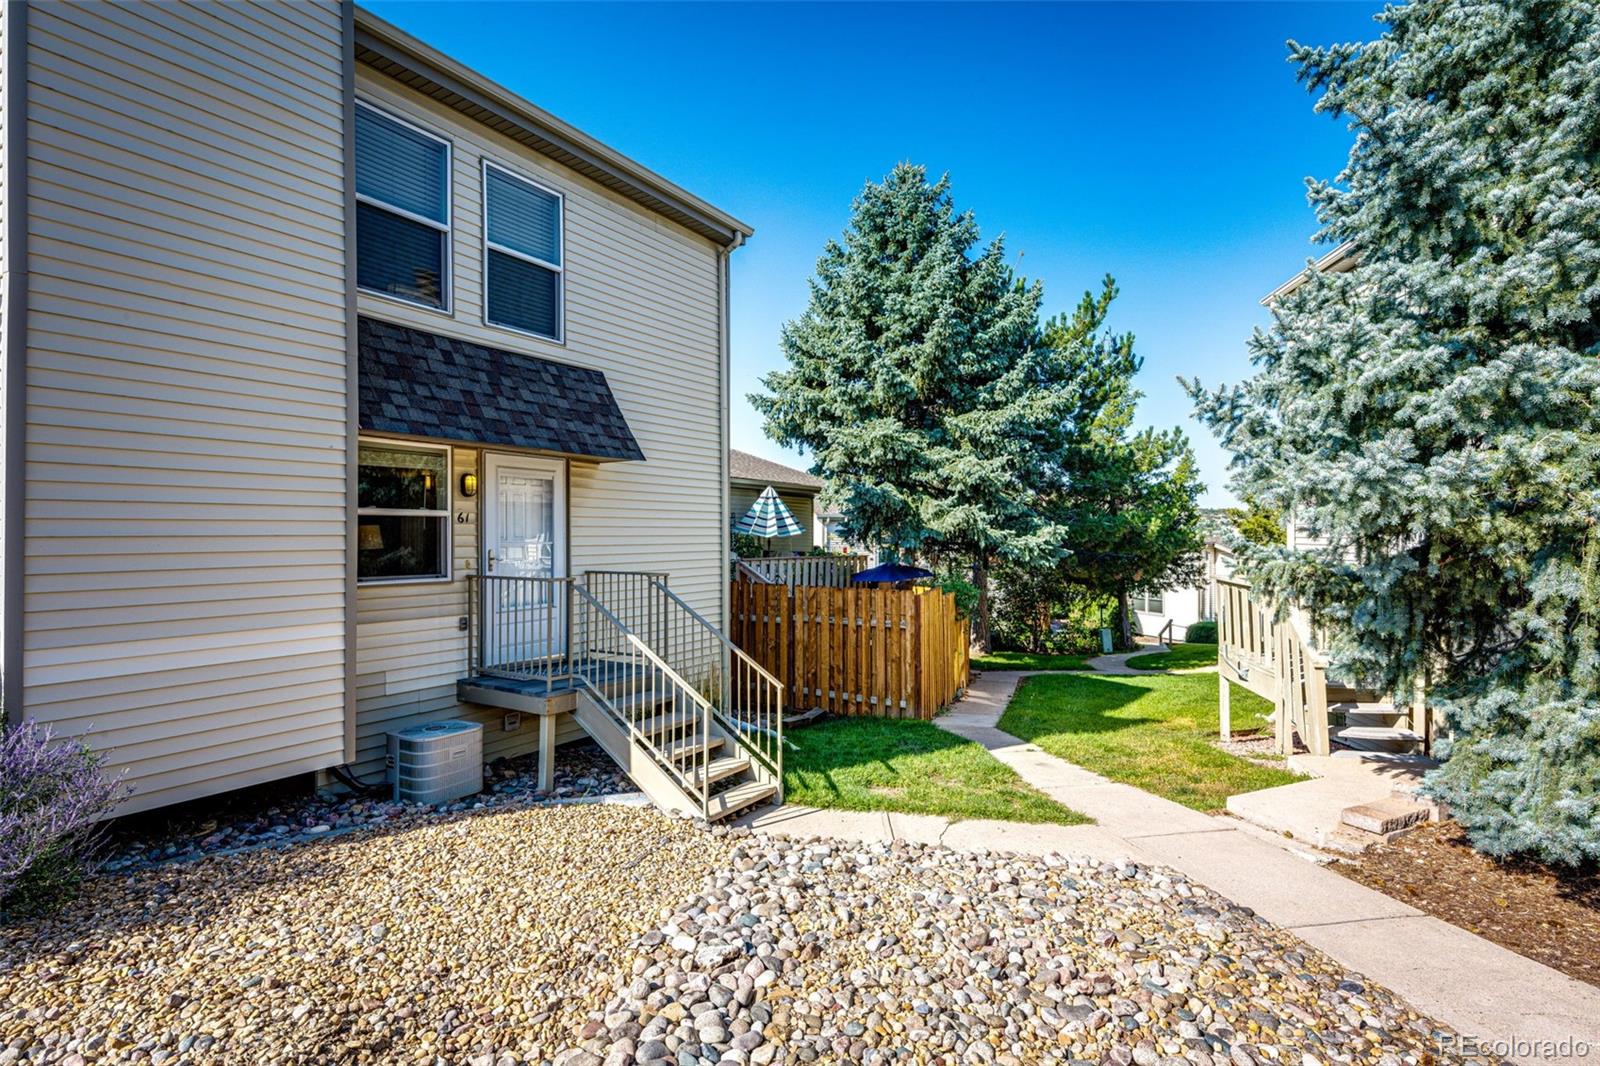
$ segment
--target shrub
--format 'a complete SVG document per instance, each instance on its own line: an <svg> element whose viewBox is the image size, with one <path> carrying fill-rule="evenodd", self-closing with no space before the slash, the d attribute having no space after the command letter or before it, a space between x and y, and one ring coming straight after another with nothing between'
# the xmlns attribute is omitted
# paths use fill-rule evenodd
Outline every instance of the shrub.
<svg viewBox="0 0 1600 1066"><path fill-rule="evenodd" d="M940 591L953 594L958 617L964 620L972 617L977 605L979 590L974 584L958 574L947 573L936 576L935 585Z"/></svg>
<svg viewBox="0 0 1600 1066"><path fill-rule="evenodd" d="M731 533L730 548L741 559L762 557L765 546L763 539L733 529Z"/></svg>
<svg viewBox="0 0 1600 1066"><path fill-rule="evenodd" d="M56 739L49 728L27 722L0 732L0 915L36 913L52 908L68 897L88 870L99 825L127 792L119 778L108 777L100 768L99 758L82 738Z"/></svg>
<svg viewBox="0 0 1600 1066"><path fill-rule="evenodd" d="M1110 597L1065 582L1054 568L1029 568L1006 565L995 572L994 643L995 649L1060 654L1099 651L1099 628L1108 624L1115 605Z"/></svg>
<svg viewBox="0 0 1600 1066"><path fill-rule="evenodd" d="M1187 643L1197 643L1216 644L1218 639L1216 622L1212 620L1203 620L1190 624L1187 628L1184 640Z"/></svg>

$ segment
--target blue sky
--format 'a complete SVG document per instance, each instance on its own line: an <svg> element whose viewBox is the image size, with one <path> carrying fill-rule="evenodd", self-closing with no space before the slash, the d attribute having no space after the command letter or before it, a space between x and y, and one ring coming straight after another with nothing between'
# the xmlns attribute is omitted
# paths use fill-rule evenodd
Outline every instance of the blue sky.
<svg viewBox="0 0 1600 1066"><path fill-rule="evenodd" d="M1284 57L1287 37L1313 44L1373 38L1376 3L1298 4L706 4L373 2L375 12L755 226L756 237L734 256L732 444L785 462L798 459L767 439L745 397L780 360L778 327L801 312L821 245L845 226L852 196L905 159L951 175L957 206L974 211L986 237L1002 232L1021 272L1044 281L1046 313L1067 310L1108 271L1122 287L1111 326L1135 332L1143 359L1141 423L1184 426L1195 446L1213 505L1228 502L1225 454L1191 417L1175 375L1197 375L1210 384L1246 376L1245 340L1266 317L1256 301L1316 253L1302 178L1335 176L1352 140L1344 125L1317 114Z"/></svg>

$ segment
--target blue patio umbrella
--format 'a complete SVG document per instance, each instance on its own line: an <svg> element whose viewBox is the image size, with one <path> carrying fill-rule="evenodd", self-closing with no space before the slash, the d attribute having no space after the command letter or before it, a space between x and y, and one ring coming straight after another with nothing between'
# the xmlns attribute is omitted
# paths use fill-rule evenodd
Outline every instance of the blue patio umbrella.
<svg viewBox="0 0 1600 1066"><path fill-rule="evenodd" d="M762 492L746 514L739 519L735 525L736 531L753 536L767 538L769 551L771 538L779 536L796 536L804 530L770 484Z"/></svg>
<svg viewBox="0 0 1600 1066"><path fill-rule="evenodd" d="M851 579L852 583L866 584L907 582L933 576L932 571L920 567L895 563L888 563L864 570L854 575Z"/></svg>

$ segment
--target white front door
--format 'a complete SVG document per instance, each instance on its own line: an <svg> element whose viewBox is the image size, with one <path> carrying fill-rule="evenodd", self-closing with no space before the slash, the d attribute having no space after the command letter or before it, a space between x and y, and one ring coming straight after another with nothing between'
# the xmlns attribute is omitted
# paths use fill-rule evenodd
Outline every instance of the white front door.
<svg viewBox="0 0 1600 1066"><path fill-rule="evenodd" d="M565 473L564 461L486 453L482 502L483 573L492 578L559 578L567 576ZM565 652L565 598L562 588L552 581L487 581L484 608L484 663L511 667L526 663L537 671L548 658Z"/></svg>

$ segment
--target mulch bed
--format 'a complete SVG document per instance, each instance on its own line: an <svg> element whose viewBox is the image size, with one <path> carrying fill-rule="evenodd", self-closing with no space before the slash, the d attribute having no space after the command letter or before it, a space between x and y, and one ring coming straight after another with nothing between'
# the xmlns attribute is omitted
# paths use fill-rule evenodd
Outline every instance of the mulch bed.
<svg viewBox="0 0 1600 1066"><path fill-rule="evenodd" d="M1449 822L1428 825L1386 844L1374 845L1358 858L1334 864L1334 869L1357 881L1577 979L1600 987L1600 873L1592 869L1580 872L1523 861L1498 861L1472 851L1460 826Z"/></svg>

